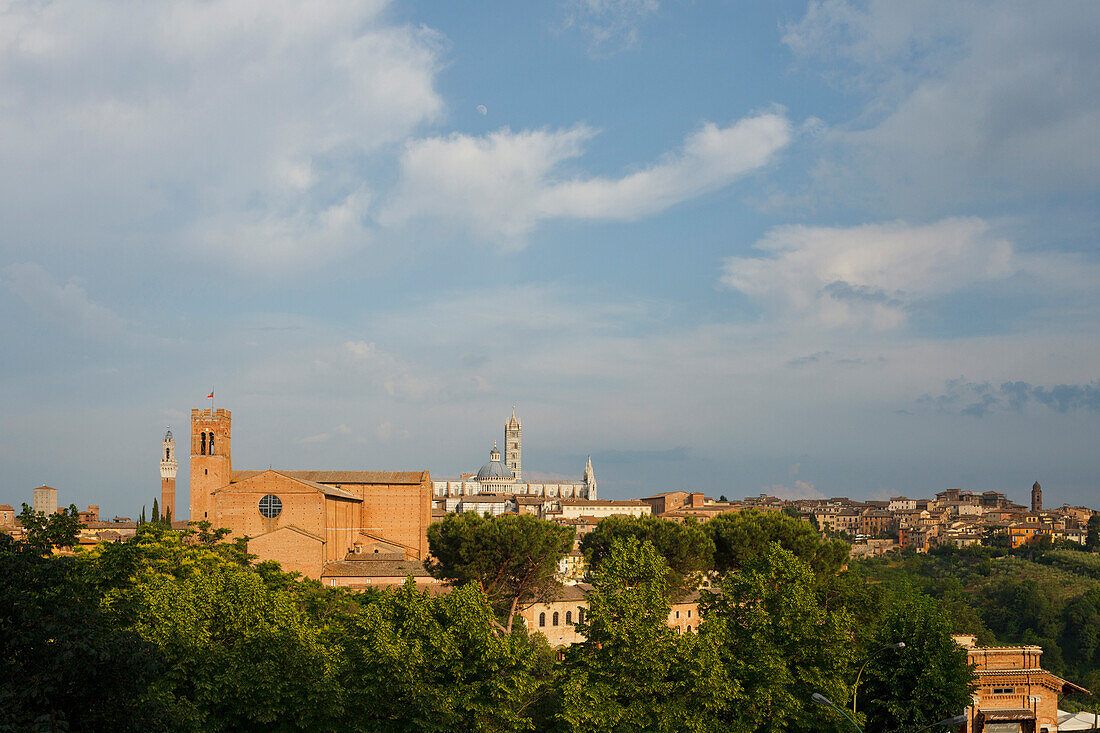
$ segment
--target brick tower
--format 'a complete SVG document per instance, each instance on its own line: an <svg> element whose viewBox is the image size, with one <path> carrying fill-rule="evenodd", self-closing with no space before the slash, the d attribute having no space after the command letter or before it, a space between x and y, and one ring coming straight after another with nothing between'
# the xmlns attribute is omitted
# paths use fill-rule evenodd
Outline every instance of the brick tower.
<svg viewBox="0 0 1100 733"><path fill-rule="evenodd" d="M190 503L190 519L195 521L214 520L210 513L212 509L211 495L213 491L229 484L231 477L231 413L228 409L191 409Z"/></svg>
<svg viewBox="0 0 1100 733"><path fill-rule="evenodd" d="M175 442L171 429L167 430L163 439L163 448L160 462L161 486L161 495L160 506L163 516L171 520L176 520L175 493L178 464L175 452Z"/></svg>
<svg viewBox="0 0 1100 733"><path fill-rule="evenodd" d="M1040 484L1036 481L1033 485L1031 493L1031 511L1037 513L1042 511L1042 489Z"/></svg>
<svg viewBox="0 0 1100 733"><path fill-rule="evenodd" d="M521 481L522 463L522 448L521 425L515 414L514 406L511 417L505 425L505 466L511 470L516 481Z"/></svg>

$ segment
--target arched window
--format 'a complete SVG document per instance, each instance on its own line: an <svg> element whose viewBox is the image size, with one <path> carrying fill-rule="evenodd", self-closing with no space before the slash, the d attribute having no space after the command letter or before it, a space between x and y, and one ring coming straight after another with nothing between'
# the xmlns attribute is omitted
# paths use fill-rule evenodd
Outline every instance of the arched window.
<svg viewBox="0 0 1100 733"><path fill-rule="evenodd" d="M687 625L686 631L690 633L692 630L692 629L691 625Z"/></svg>
<svg viewBox="0 0 1100 733"><path fill-rule="evenodd" d="M572 623L572 612L567 610L565 619L566 625L571 625Z"/></svg>
<svg viewBox="0 0 1100 733"><path fill-rule="evenodd" d="M578 608L578 623L582 623L584 622L585 610L582 608Z"/></svg>
<svg viewBox="0 0 1100 733"><path fill-rule="evenodd" d="M552 625L556 627L557 626L559 625L559 613L554 611L552 621Z"/></svg>
<svg viewBox="0 0 1100 733"><path fill-rule="evenodd" d="M539 626L541 627L545 627L546 625L546 614L544 613L540 613L539 618Z"/></svg>
<svg viewBox="0 0 1100 733"><path fill-rule="evenodd" d="M165 453L166 453L165 459L168 460L170 459L170 448L166 447L165 449Z"/></svg>
<svg viewBox="0 0 1100 733"><path fill-rule="evenodd" d="M208 439L208 449L210 455L214 455L214 433L210 431Z"/></svg>
<svg viewBox="0 0 1100 733"><path fill-rule="evenodd" d="M206 433L204 432L200 434L201 440L200 451L200 455L206 455Z"/></svg>

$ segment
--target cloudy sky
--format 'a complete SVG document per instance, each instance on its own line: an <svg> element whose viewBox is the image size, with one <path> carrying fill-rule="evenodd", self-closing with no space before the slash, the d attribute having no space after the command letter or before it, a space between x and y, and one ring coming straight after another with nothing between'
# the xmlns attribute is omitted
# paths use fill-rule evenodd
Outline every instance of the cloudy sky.
<svg viewBox="0 0 1100 733"><path fill-rule="evenodd" d="M1020 501L1037 478L1049 503L1100 503L1100 257L1096 242L1100 213L1100 3L940 2L564 0L540 4L259 0L0 0L0 502L19 506L39 483L57 487L60 500L133 516L159 492L158 455L165 426L186 437L188 413L212 389L234 418L234 467L427 469L440 477L478 468L515 404L525 428L525 469L536 476L577 476L591 453L603 496L626 498L679 487L732 496L927 496L946 487L1004 490Z"/></svg>

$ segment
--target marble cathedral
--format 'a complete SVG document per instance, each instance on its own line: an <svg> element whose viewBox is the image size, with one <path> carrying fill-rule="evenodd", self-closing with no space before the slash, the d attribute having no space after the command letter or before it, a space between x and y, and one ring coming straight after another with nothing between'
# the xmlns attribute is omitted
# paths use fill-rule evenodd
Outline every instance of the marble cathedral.
<svg viewBox="0 0 1100 733"><path fill-rule="evenodd" d="M490 452L489 460L476 473L464 474L458 478L445 478L432 481L434 496L438 498L466 496L481 494L504 494L525 495L555 498L597 499L597 485L590 456L587 461L582 478L577 480L531 482L523 480L522 467L522 426L513 409L511 416L505 425L503 462L501 452L495 442Z"/></svg>

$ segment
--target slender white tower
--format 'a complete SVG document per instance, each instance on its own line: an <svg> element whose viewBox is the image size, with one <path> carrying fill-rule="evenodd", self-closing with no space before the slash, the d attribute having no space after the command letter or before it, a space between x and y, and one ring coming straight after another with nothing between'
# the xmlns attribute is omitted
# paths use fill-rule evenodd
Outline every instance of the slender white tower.
<svg viewBox="0 0 1100 733"><path fill-rule="evenodd" d="M522 463L522 447L521 424L515 413L515 407L513 406L512 415L506 423L504 432L505 448L505 465L512 473L517 482L521 481Z"/></svg>
<svg viewBox="0 0 1100 733"><path fill-rule="evenodd" d="M175 442L171 429L167 430L163 439L163 449L160 462L161 486L161 496L160 507L164 517L176 520L175 495L175 488L178 465L175 453Z"/></svg>

